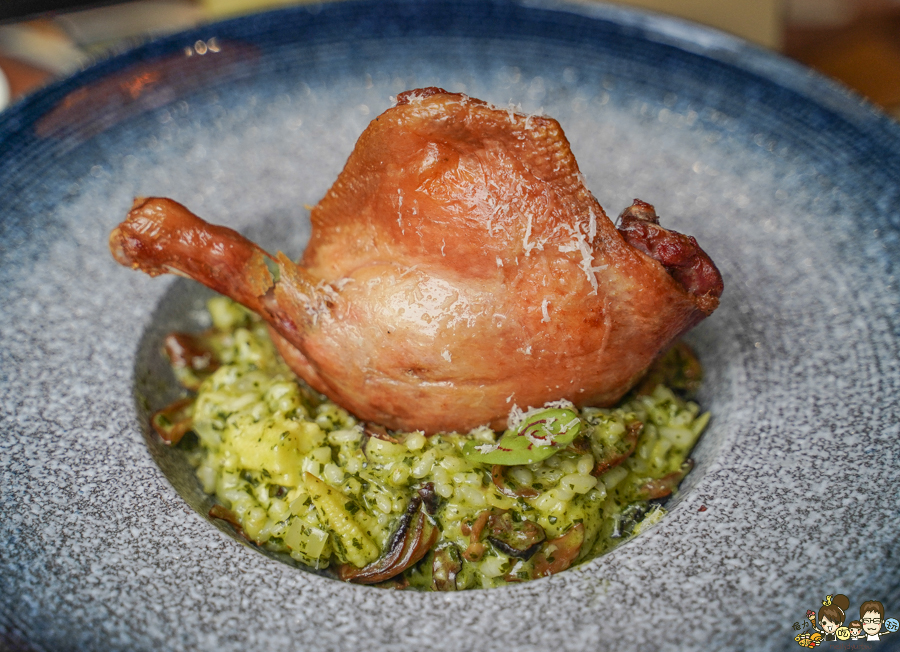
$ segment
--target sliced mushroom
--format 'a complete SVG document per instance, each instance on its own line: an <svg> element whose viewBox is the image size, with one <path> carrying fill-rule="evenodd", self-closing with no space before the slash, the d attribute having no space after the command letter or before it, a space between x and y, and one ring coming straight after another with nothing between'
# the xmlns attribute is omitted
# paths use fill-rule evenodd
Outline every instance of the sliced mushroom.
<svg viewBox="0 0 900 652"><path fill-rule="evenodd" d="M643 429L644 424L639 421L634 421L626 426L626 432L622 441L624 446L617 448L609 448L604 447L599 450L599 446L592 447L596 461L595 467L591 474L595 476L599 476L609 470L619 465L632 455L636 449L639 436Z"/></svg>
<svg viewBox="0 0 900 652"><path fill-rule="evenodd" d="M180 332L172 332L164 339L164 351L179 382L186 388L190 390L198 389L203 379L209 376L221 365L216 353L202 335Z"/></svg>
<svg viewBox="0 0 900 652"><path fill-rule="evenodd" d="M418 495L422 500L427 512L432 515L436 513L438 505L438 496L435 491L433 482L427 482L420 486L417 491Z"/></svg>
<svg viewBox="0 0 900 652"><path fill-rule="evenodd" d="M486 550L486 546L480 542L472 542L462 554L463 558L467 561L475 562L481 560Z"/></svg>
<svg viewBox="0 0 900 652"><path fill-rule="evenodd" d="M534 579L557 573L567 569L576 560L584 542L584 527L582 523L578 523L559 537L545 543L541 550L534 557Z"/></svg>
<svg viewBox="0 0 900 652"><path fill-rule="evenodd" d="M443 546L435 551L432 563L432 590L439 591L455 591L457 588L456 578L462 567L462 560L459 550L456 545L451 543Z"/></svg>
<svg viewBox="0 0 900 652"><path fill-rule="evenodd" d="M483 530L489 518L492 514L501 513L504 511L494 508L490 508L479 513L471 524L466 522L461 523L461 530L464 535L469 535L472 542L480 541Z"/></svg>
<svg viewBox="0 0 900 652"><path fill-rule="evenodd" d="M677 487L693 466L693 460L687 459L678 470L670 473L660 478L648 481L638 490L637 495L638 499L649 500L662 498L671 494Z"/></svg>
<svg viewBox="0 0 900 652"><path fill-rule="evenodd" d="M335 569L340 580L363 584L376 584L395 577L422 559L435 543L439 535L439 530L430 517L428 506L429 501L420 494L429 492L423 488L419 494L412 498L406 512L401 519L397 530L390 541L387 553L371 564L359 569L349 564L340 565Z"/></svg>
<svg viewBox="0 0 900 652"><path fill-rule="evenodd" d="M505 513L501 510L494 508L490 508L479 513L474 522L470 525L464 521L460 527L462 534L470 536L470 544L463 553L463 557L468 561L476 561L480 560L486 549L485 545L481 543L482 533L489 519L492 515Z"/></svg>
<svg viewBox="0 0 900 652"><path fill-rule="evenodd" d="M379 583L375 584L378 588L397 590L403 590L409 587L409 580L405 575L401 574Z"/></svg>
<svg viewBox="0 0 900 652"><path fill-rule="evenodd" d="M177 444L182 439L184 435L192 429L192 419L194 398L183 398L156 412L152 415L150 421L153 428L164 442L169 445Z"/></svg>
<svg viewBox="0 0 900 652"><path fill-rule="evenodd" d="M487 538L498 550L512 557L526 560L532 557L546 538L545 532L541 526L529 520L514 521L509 511L498 514L492 514L488 519L489 534Z"/></svg>
<svg viewBox="0 0 900 652"><path fill-rule="evenodd" d="M208 517L225 521L233 526L237 534L246 540L251 541L243 529L241 524L236 514L232 511L219 504L217 504L212 506L208 513Z"/></svg>

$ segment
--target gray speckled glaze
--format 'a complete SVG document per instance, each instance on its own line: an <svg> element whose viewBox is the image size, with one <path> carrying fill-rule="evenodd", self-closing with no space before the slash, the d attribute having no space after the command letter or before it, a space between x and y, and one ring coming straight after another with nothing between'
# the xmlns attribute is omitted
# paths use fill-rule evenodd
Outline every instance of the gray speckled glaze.
<svg viewBox="0 0 900 652"><path fill-rule="evenodd" d="M602 6L462 1L319 5L241 19L158 41L89 69L0 115L0 646L38 650L534 650L795 649L793 626L828 593L846 593L853 617L861 601L878 598L895 618L900 612L900 459L900 368L897 269L900 251L900 128L854 96L811 72L724 35L684 23ZM308 235L307 210L333 181L360 132L401 90L435 84L501 104L511 101L560 119L592 191L612 216L638 196L655 204L666 225L695 235L725 275L726 290L720 310L690 335L709 373L701 400L715 417L694 453L697 464L662 523L610 554L552 578L496 590L446 594L394 592L341 584L269 558L222 533L195 509L204 499L179 459L147 435L142 398L161 402L169 390L152 372L161 368L154 344L168 326L195 323L200 291L184 280L148 278L115 265L106 248L107 235L139 194L171 195L207 218L242 230L268 246L298 256ZM70 93L93 83L108 91L90 107L67 113L56 108ZM222 52L186 57L184 47L216 36ZM158 66L170 75L129 95L138 77Z"/></svg>

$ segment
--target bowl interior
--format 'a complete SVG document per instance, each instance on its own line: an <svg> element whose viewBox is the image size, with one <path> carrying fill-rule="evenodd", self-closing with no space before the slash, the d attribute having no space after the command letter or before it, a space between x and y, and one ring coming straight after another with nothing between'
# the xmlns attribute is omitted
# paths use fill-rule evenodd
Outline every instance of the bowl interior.
<svg viewBox="0 0 900 652"><path fill-rule="evenodd" d="M0 505L8 518L0 519L0 635L42 649L319 649L463 650L477 639L487 648L619 649L732 648L750 632L758 649L794 649L792 623L832 592L899 605L896 502L889 499L898 479L896 448L900 410L900 269L900 128L865 103L812 72L710 30L589 3L383 0L312 5L211 26L159 40L58 83L0 114L0 306L0 393L4 399ZM404 89L433 85L558 118L594 195L613 217L636 197L655 204L664 225L694 235L724 273L726 288L720 310L690 334L708 373L699 401L714 419L693 454L698 464L659 525L609 554L558 576L499 590L452 595L369 591L302 573L234 544L199 517L208 505L184 463L146 434L147 409L165 404L174 388L157 347L166 330L193 327L203 292L181 280L148 278L113 263L106 240L137 195L174 197L208 220L235 228L271 249L298 257L308 236L306 212L329 188L364 127Z"/></svg>
<svg viewBox="0 0 900 652"><path fill-rule="evenodd" d="M181 100L154 109L151 99L133 134L144 143L131 152L130 169L141 194L167 194L207 219L237 228L270 251L282 250L296 260L309 237L308 206L317 202L337 175L363 129L404 90L431 85L559 119L591 189L612 217L638 197L655 204L665 226L694 235L719 265L727 283L719 311L687 337L698 351L708 376L698 399L714 418L692 455L696 466L667 507L673 511L702 480L745 413L739 398L766 381L768 370L753 363L763 330L747 313L754 301L740 282L739 262L731 255L741 238L758 237L760 216L777 201L781 172L796 172L796 163L753 140L755 125L747 124L747 103L733 96L736 80L711 85L707 71L690 64L665 65L629 47L607 43L589 58L582 49L547 39L525 52L502 38L412 37L361 40L352 53L337 42L315 45L280 42L276 54L261 51L241 40L217 36L217 66L198 70L209 81L198 91L184 92ZM179 450L163 446L147 426L148 413L178 398L172 376L159 352L163 336L174 330L201 330L199 315L208 292L196 284L177 279L161 296L141 340L134 368L138 420L151 454L179 494L205 518L211 504ZM745 175L752 174L756 193L752 211ZM242 541L231 526L213 518L215 526Z"/></svg>

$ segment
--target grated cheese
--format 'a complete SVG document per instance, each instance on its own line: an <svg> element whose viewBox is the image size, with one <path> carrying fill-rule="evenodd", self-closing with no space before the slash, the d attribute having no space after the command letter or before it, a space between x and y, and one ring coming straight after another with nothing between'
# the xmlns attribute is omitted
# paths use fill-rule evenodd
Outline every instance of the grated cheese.
<svg viewBox="0 0 900 652"><path fill-rule="evenodd" d="M557 409L573 409L575 408L574 404L570 401L565 399L558 400L546 403L542 409L548 408Z"/></svg>
<svg viewBox="0 0 900 652"><path fill-rule="evenodd" d="M558 249L561 253L580 252L582 259L580 266L592 288L591 294L597 294L598 288L596 273L605 269L607 265L592 266L593 254L585 234L582 230L582 221L576 221L573 227L567 227L573 240L567 244L558 245ZM591 242L596 234L597 225L593 210L589 210L588 235Z"/></svg>

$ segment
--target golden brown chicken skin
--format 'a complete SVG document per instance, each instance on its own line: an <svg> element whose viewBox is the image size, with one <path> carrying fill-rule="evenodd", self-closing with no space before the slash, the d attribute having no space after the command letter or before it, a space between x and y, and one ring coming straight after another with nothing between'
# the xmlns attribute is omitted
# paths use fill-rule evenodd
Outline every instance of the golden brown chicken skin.
<svg viewBox="0 0 900 652"><path fill-rule="evenodd" d="M269 322L277 346L297 375L360 418L392 428L427 432L464 431L485 423L501 429L513 404L525 408L564 398L578 405L607 406L620 399L663 349L714 310L722 290L721 275L693 238L661 228L651 205L638 201L623 213L621 233L586 188L562 129L554 119L517 114L468 97L433 88L406 92L365 130L334 185L312 212L312 237L299 265L280 254L274 259L231 229L210 225L169 199L139 199L125 221L110 236L110 248L118 262L154 275L170 271L189 276L245 304Z"/></svg>

